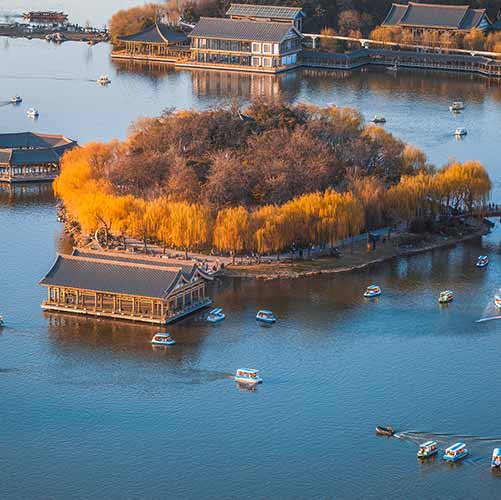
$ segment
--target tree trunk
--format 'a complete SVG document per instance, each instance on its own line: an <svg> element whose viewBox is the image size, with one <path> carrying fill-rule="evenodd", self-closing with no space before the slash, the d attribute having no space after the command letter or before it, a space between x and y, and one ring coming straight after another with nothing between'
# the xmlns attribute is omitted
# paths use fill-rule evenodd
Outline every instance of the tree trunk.
<svg viewBox="0 0 501 500"><path fill-rule="evenodd" d="M185 260L188 260L188 248L185 248Z"/></svg>

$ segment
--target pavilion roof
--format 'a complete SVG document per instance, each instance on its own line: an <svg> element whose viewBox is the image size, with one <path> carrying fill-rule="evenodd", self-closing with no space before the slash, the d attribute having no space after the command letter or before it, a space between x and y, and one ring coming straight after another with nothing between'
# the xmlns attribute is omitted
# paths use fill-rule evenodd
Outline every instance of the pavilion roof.
<svg viewBox="0 0 501 500"><path fill-rule="evenodd" d="M232 3L226 13L227 16L249 17L254 18L272 19L295 20L298 16L305 17L304 13L300 7L276 6L262 5L244 4Z"/></svg>
<svg viewBox="0 0 501 500"><path fill-rule="evenodd" d="M424 27L437 28L442 28L462 30L469 30L477 27L480 23L485 14L485 9L473 9L468 5L446 5L432 4L408 2L408 4L400 4L394 3L391 8L382 24L386 26Z"/></svg>
<svg viewBox="0 0 501 500"><path fill-rule="evenodd" d="M202 17L189 35L191 37L197 37L222 39L248 41L267 42L281 42L292 33L301 36L291 25L286 23L228 19L224 18L214 18Z"/></svg>
<svg viewBox="0 0 501 500"><path fill-rule="evenodd" d="M148 43L172 43L187 42L188 38L184 33L172 30L167 25L160 23L156 23L140 32L119 37L119 41L128 41Z"/></svg>

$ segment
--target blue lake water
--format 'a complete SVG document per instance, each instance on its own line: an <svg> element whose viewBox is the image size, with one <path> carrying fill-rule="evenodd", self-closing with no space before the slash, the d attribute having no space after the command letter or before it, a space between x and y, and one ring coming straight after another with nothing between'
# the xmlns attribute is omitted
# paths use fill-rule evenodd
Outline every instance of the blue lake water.
<svg viewBox="0 0 501 500"><path fill-rule="evenodd" d="M169 328L178 343L172 350L152 350L149 341L156 328L119 322L42 313L39 306L46 292L37 284L64 245L50 190L36 185L14 190L0 187L0 311L8 322L0 334L1 451L0 456L0 497L15 498L497 498L501 478L491 473L488 460L493 447L501 444L501 431L498 422L501 406L496 383L501 350L501 320L475 324L476 319L497 316L491 299L501 286L500 225L484 240L392 262L359 273L266 283L234 280L214 284L210 294L227 313L227 321L211 328L199 314ZM82 142L124 137L132 120L154 115L167 107L203 109L235 100L243 105L252 97L280 98L295 102L334 103L358 107L368 119L375 114L385 114L389 131L423 149L436 165L452 157L483 160L494 181L493 200L501 202L499 165L501 112L501 85L479 77L431 72L399 71L397 75L373 70L348 74L304 71L277 78L111 63L108 46L71 43L55 46L43 41L0 39L0 102L19 92L25 99L20 106L0 105L0 131L33 130L65 134ZM438 460L422 464L416 460L417 442L437 438L442 447L463 438L471 450L470 458L452 467ZM255 392L238 389L230 377L240 365L259 368L265 381ZM253 317L260 307L272 308L280 320L271 329L258 326ZM43 2L44 8L61 8L86 21L82 2ZM387 423L404 432L402 440L374 436L374 425ZM380 283L384 293L378 301L366 302L361 293L370 282ZM117 4L93 1L87 11L104 6L92 21L103 23ZM453 287L457 299L447 308L436 304L439 291ZM446 108L457 97L466 101L467 112L453 117ZM477 256L487 252L492 263L483 271L473 267ZM32 123L24 113L30 105L40 109L40 119ZM457 142L452 135L455 126L465 126L470 134ZM109 88L99 87L93 80L105 73L113 79ZM8 0L5 9L43 8Z"/></svg>

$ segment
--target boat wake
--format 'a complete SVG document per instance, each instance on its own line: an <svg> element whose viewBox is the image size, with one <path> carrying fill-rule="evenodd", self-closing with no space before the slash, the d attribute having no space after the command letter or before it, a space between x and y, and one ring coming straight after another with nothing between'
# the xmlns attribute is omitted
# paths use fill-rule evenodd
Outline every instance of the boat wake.
<svg viewBox="0 0 501 500"><path fill-rule="evenodd" d="M424 440L433 440L444 443L448 443L452 440L464 440L470 443L501 443L501 437L489 436L482 436L465 434L447 433L438 433L422 431L416 431L410 430L408 431L402 431L395 434L394 436L400 439L412 441L421 443Z"/></svg>
<svg viewBox="0 0 501 500"><path fill-rule="evenodd" d="M478 320L474 321L477 323L481 323L494 320L498 320L501 319L501 316L494 316L492 317L482 318Z"/></svg>

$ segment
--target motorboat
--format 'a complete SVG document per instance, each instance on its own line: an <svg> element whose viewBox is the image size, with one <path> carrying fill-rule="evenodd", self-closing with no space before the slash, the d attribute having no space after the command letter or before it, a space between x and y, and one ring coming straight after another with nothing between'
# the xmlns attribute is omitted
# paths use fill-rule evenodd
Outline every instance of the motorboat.
<svg viewBox="0 0 501 500"><path fill-rule="evenodd" d="M364 297L369 298L371 298L379 296L382 294L381 288L379 286L372 284L374 285L369 285L364 293Z"/></svg>
<svg viewBox="0 0 501 500"><path fill-rule="evenodd" d="M446 449L444 454L443 459L450 462L455 462L462 459L466 457L470 453L466 447L465 443L459 442Z"/></svg>
<svg viewBox="0 0 501 500"><path fill-rule="evenodd" d="M154 345L168 346L175 345L176 341L173 339L169 333L163 333L159 332L154 335L151 341L151 344Z"/></svg>
<svg viewBox="0 0 501 500"><path fill-rule="evenodd" d="M34 108L29 108L27 111L27 116L33 118L37 118L39 115L39 111Z"/></svg>
<svg viewBox="0 0 501 500"><path fill-rule="evenodd" d="M477 267L481 268L485 267L489 264L489 260L487 256L483 255L478 257L476 264Z"/></svg>
<svg viewBox="0 0 501 500"><path fill-rule="evenodd" d="M458 137L462 137L467 135L467 130L464 128L456 128L455 132L455 136Z"/></svg>
<svg viewBox="0 0 501 500"><path fill-rule="evenodd" d="M382 123L386 123L386 119L384 116L380 115L375 115L372 119L371 121L376 124Z"/></svg>
<svg viewBox="0 0 501 500"><path fill-rule="evenodd" d="M257 314L256 315L256 320L264 323L271 324L275 323L277 319L273 312L269 310L259 310Z"/></svg>
<svg viewBox="0 0 501 500"><path fill-rule="evenodd" d="M429 442L422 443L419 447L419 449L417 453L417 457L420 458L427 458L434 455L438 453L439 447L438 449L438 444L434 441L427 441Z"/></svg>
<svg viewBox="0 0 501 500"><path fill-rule="evenodd" d="M97 83L101 85L107 85L111 83L111 81L107 75L102 75L97 79Z"/></svg>
<svg viewBox="0 0 501 500"><path fill-rule="evenodd" d="M3 326L4 324L4 320L3 316L0 315L0 326Z"/></svg>
<svg viewBox="0 0 501 500"><path fill-rule="evenodd" d="M391 426L376 426L376 434L378 435L387 436L389 437L394 436L395 432Z"/></svg>
<svg viewBox="0 0 501 500"><path fill-rule="evenodd" d="M501 448L497 447L498 448L494 448L492 455L491 464L491 469L501 469Z"/></svg>
<svg viewBox="0 0 501 500"><path fill-rule="evenodd" d="M499 310L501 310L501 295L495 295L494 300L495 307Z"/></svg>
<svg viewBox="0 0 501 500"><path fill-rule="evenodd" d="M215 308L208 313L207 320L208 322L215 323L222 321L225 319L225 315L222 309L223 308Z"/></svg>
<svg viewBox="0 0 501 500"><path fill-rule="evenodd" d="M17 104L22 102L22 98L18 95L16 95L11 97L10 102L14 104Z"/></svg>
<svg viewBox="0 0 501 500"><path fill-rule="evenodd" d="M454 294L452 290L445 290L440 293L438 300L438 302L442 304L452 302L454 298Z"/></svg>
<svg viewBox="0 0 501 500"><path fill-rule="evenodd" d="M237 383L255 385L263 382L262 378L259 375L259 371L254 369L247 369L241 368L236 371L235 380Z"/></svg>
<svg viewBox="0 0 501 500"><path fill-rule="evenodd" d="M450 107L449 105L449 110L452 112L459 112L463 110L464 110L465 107L463 102L461 101L454 101Z"/></svg>

